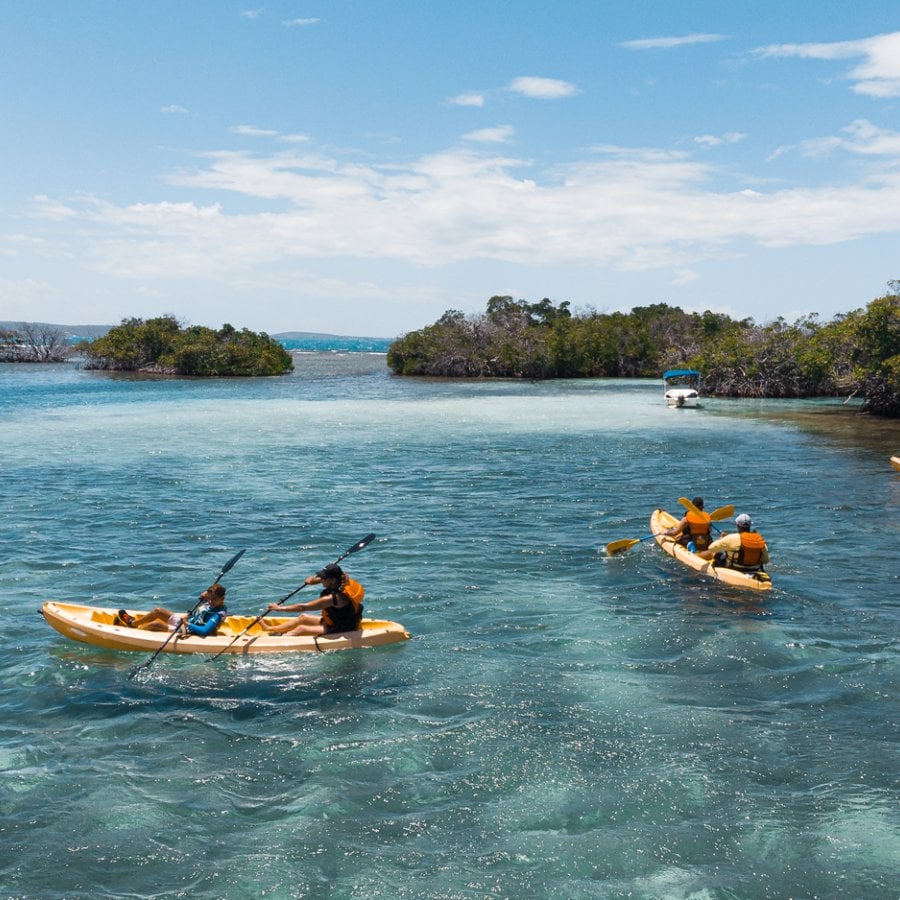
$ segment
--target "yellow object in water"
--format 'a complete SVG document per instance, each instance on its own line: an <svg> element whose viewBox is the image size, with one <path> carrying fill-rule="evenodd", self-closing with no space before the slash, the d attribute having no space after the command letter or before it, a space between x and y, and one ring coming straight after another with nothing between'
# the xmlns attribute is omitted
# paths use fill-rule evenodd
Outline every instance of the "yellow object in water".
<svg viewBox="0 0 900 900"><path fill-rule="evenodd" d="M302 652L354 649L378 646L407 640L411 635L397 622L363 619L359 630L328 635L310 636L273 635L263 631L258 622L229 648L230 641L255 620L255 616L229 615L224 621L215 635L204 637L193 635L186 637L177 636L168 641L163 652L186 654L194 653L213 654L226 649L229 654ZM141 652L155 652L173 635L167 631L155 631L115 624L117 610L47 600L43 605L41 611L47 623L67 638L107 649ZM267 623L274 624L286 621L292 617L265 616ZM129 610L135 616L143 615L139 610Z"/></svg>
<svg viewBox="0 0 900 900"><path fill-rule="evenodd" d="M772 589L772 581L766 573L750 573L731 568L715 566L713 561L703 559L663 533L681 520L660 508L651 515L650 526L654 538L664 551L683 564L706 576L735 587L758 591L767 591Z"/></svg>

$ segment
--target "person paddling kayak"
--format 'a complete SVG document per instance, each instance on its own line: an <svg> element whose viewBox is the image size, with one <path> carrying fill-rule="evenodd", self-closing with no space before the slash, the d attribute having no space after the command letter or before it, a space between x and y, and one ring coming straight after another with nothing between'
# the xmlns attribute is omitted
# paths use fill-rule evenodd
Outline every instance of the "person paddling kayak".
<svg viewBox="0 0 900 900"><path fill-rule="evenodd" d="M272 626L262 618L259 624L267 633L293 635L313 635L332 634L358 630L362 617L365 591L362 585L347 575L339 565L332 563L305 579L305 585L322 584L323 588L318 598L307 602L288 605L268 604L268 611L302 612L300 616ZM319 615L307 614L311 610L321 611Z"/></svg>
<svg viewBox="0 0 900 900"><path fill-rule="evenodd" d="M200 596L200 603L191 615L175 613L163 607L158 607L136 618L123 609L119 610L114 624L159 631L181 631L182 636L195 635L204 637L214 634L226 616L225 599L226 590L223 584L215 583L205 590Z"/></svg>
<svg viewBox="0 0 900 900"><path fill-rule="evenodd" d="M674 526L668 529L665 534L669 536L692 552L708 548L711 542L711 516L704 511L704 500L700 496L693 498L692 503L698 512L689 510L683 518Z"/></svg>
<svg viewBox="0 0 900 900"><path fill-rule="evenodd" d="M763 566L769 562L768 548L762 535L754 531L751 517L746 512L735 517L736 533L723 535L711 543L708 548L697 554L703 559L714 560L716 565L732 568L743 571L763 571Z"/></svg>

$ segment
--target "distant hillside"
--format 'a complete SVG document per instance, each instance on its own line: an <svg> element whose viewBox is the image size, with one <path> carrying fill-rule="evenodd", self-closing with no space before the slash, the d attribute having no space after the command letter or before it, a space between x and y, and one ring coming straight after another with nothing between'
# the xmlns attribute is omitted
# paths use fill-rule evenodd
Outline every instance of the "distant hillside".
<svg viewBox="0 0 900 900"><path fill-rule="evenodd" d="M394 340L390 338L338 335L327 333L319 333L295 331L272 334L270 336L280 341L289 340L339 340L388 341Z"/></svg>

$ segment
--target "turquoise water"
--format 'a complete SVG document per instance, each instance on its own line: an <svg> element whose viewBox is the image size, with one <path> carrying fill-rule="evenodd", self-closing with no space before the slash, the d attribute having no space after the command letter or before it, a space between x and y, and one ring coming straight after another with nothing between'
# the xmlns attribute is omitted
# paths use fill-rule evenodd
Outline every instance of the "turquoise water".
<svg viewBox="0 0 900 900"><path fill-rule="evenodd" d="M288 378L249 380L158 380L80 371L74 366L0 366L0 459L3 488L0 605L6 624L0 683L0 887L9 897L762 898L896 898L900 836L897 808L898 538L900 480L886 460L900 448L898 424L865 421L829 404L708 402L702 410L666 410L658 382L586 381L472 383L398 379L387 375L383 355L309 353ZM131 681L126 675L142 659L64 640L36 614L43 599L185 610L234 552L248 550L225 579L233 612L256 612L372 530L379 538L345 565L368 588L367 613L403 622L413 640L381 649L305 656L221 658L162 656ZM752 513L772 549L775 591L763 601L698 578L647 541L620 558L604 556L607 541L647 535L650 511L696 494Z"/></svg>
<svg viewBox="0 0 900 900"><path fill-rule="evenodd" d="M342 337L330 336L324 337L284 338L279 339L286 349L293 351L319 351L324 352L341 351L386 353L393 341L387 338Z"/></svg>

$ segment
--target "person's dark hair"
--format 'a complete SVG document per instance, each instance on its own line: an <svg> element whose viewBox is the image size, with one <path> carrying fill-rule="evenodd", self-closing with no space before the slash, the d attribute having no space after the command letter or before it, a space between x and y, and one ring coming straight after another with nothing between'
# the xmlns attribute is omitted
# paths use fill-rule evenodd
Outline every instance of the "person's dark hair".
<svg viewBox="0 0 900 900"><path fill-rule="evenodd" d="M219 583L215 583L209 587L206 592L209 599L222 599L224 600L226 592L225 586Z"/></svg>
<svg viewBox="0 0 900 900"><path fill-rule="evenodd" d="M704 508L704 502L702 497L695 497L692 501L693 505L697 507L698 509L703 510Z"/></svg>

